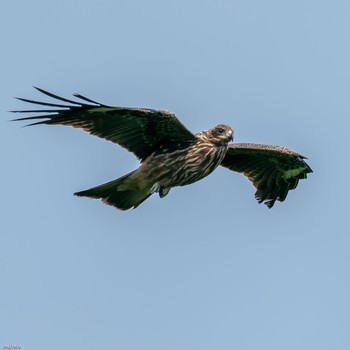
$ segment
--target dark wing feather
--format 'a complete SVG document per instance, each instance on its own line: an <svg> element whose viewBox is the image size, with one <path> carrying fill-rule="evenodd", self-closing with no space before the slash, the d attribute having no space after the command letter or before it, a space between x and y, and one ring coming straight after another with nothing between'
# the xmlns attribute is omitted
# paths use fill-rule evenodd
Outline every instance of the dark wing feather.
<svg viewBox="0 0 350 350"><path fill-rule="evenodd" d="M276 200L284 201L287 195L289 190L295 189L298 183L299 179L305 179L308 173L313 172L304 160L306 158L295 152L283 147L257 144L231 144L221 165L231 170L242 173L253 183L257 190L255 196L260 203L263 202L270 208L272 208Z"/></svg>
<svg viewBox="0 0 350 350"><path fill-rule="evenodd" d="M116 107L112 107L101 104L78 94L73 95L84 102L66 99L53 94L42 89L36 88L42 93L54 99L68 103L66 104L49 103L19 98L18 99L22 101L54 108L50 109L41 109L13 111L19 113L44 113L41 115L16 119L16 121L21 120L41 120L28 125L49 124L56 124L67 125L83 129L91 134L95 135L118 144L132 152L139 158L143 160L148 157L151 153L160 148L185 147L196 141L195 137L178 119L174 114L168 111L149 109Z"/></svg>

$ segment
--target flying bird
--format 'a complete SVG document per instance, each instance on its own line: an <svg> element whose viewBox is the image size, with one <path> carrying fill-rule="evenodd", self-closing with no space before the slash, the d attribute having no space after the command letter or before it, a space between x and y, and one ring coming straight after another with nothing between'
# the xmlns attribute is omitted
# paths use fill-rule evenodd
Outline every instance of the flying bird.
<svg viewBox="0 0 350 350"><path fill-rule="evenodd" d="M229 125L220 124L211 129L194 134L181 123L174 113L169 111L144 108L111 107L94 101L79 94L74 94L78 101L66 99L39 88L35 88L40 92L54 99L56 103L50 103L18 98L22 101L47 107L43 109L12 111L18 113L38 113L39 115L15 119L15 121L34 121L29 125L48 124L61 124L83 129L92 134L117 144L132 152L140 161L139 168L113 181L76 193L74 195L100 199L105 203L122 210L126 210L137 207L154 193L158 193L161 198L165 197L173 187L188 185L205 177L214 171L219 165L236 172L242 173L252 182L256 189L255 196L259 203L263 202L271 209L276 201L284 202L289 190L295 189L300 179L305 179L312 171L305 161L305 157L285 147L245 143L228 144L233 140L233 130Z"/></svg>

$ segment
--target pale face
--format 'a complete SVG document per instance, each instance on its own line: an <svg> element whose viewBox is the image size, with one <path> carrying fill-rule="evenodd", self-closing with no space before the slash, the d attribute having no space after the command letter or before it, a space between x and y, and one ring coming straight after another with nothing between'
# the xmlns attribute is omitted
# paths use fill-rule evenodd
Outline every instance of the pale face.
<svg viewBox="0 0 350 350"><path fill-rule="evenodd" d="M223 142L228 142L233 141L233 130L230 126L222 124L220 124L218 125L212 129L212 135L214 138Z"/></svg>

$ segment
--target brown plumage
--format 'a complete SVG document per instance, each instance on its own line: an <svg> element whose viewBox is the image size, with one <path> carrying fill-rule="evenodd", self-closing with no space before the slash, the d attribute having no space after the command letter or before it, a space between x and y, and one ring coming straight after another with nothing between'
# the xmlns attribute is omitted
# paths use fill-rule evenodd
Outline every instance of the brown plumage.
<svg viewBox="0 0 350 350"><path fill-rule="evenodd" d="M217 166L221 165L231 170L243 173L252 181L257 190L256 197L260 203L264 202L270 209L276 200L284 201L289 190L296 188L299 179L306 178L306 174L312 172L301 155L283 147L251 144L227 144L234 139L231 126L220 124L213 128L196 134L191 133L172 112L161 110L137 108L111 107L101 104L77 94L75 96L84 102L68 100L38 88L41 93L68 104L48 103L19 98L21 101L51 107L47 109L14 111L20 113L44 113L38 116L21 118L15 120L40 120L29 125L46 124L60 124L81 128L90 133L120 145L136 155L142 161L139 168L124 176L102 185L75 193L76 195L102 199L103 202L123 210L137 207L152 194L158 192L160 197L166 196L172 187L188 185L201 179L213 172Z"/></svg>

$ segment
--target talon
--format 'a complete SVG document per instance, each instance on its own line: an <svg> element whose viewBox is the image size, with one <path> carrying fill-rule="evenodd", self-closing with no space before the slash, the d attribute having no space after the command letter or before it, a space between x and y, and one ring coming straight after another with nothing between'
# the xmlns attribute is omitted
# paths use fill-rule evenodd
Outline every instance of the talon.
<svg viewBox="0 0 350 350"><path fill-rule="evenodd" d="M166 196L169 192L171 188L171 187L166 188L162 187L161 186L159 193L160 198L162 198Z"/></svg>

